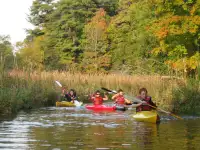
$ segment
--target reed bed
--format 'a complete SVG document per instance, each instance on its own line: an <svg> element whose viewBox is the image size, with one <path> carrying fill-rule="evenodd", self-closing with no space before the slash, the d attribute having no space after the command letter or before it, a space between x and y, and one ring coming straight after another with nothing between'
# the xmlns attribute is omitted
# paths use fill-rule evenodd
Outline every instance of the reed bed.
<svg viewBox="0 0 200 150"><path fill-rule="evenodd" d="M134 96L138 95L138 90L143 87L147 88L148 92L152 97L154 102L159 106L166 109L171 110L179 111L179 107L181 104L181 100L177 99L178 92L173 92L182 87L187 87L187 81L183 79L174 78L170 77L156 76L142 76L136 75L134 76L118 74L86 74L80 73L60 72L56 71L50 72L31 72L31 73L19 70L12 70L4 76L1 82L1 92L0 96L1 100L0 112L6 112L6 113L20 110L20 109L45 106L50 106L55 105L56 100L60 100L61 88L55 84L55 80L57 80L68 90L72 88L76 90L81 101L87 102L87 95L91 94L103 87L114 90L123 89L126 94ZM183 94L181 97L184 98Z"/></svg>

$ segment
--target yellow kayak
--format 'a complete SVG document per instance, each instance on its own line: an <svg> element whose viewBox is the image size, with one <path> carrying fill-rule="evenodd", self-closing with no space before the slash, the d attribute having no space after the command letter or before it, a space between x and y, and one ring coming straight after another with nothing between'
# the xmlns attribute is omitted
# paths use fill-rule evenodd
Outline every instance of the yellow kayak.
<svg viewBox="0 0 200 150"><path fill-rule="evenodd" d="M74 103L65 101L60 101L62 102L57 101L56 103L56 107L76 107Z"/></svg>
<svg viewBox="0 0 200 150"><path fill-rule="evenodd" d="M148 122L152 123L156 123L160 121L159 117L156 111L140 111L142 112L137 112L137 113L133 115L133 118L137 121Z"/></svg>

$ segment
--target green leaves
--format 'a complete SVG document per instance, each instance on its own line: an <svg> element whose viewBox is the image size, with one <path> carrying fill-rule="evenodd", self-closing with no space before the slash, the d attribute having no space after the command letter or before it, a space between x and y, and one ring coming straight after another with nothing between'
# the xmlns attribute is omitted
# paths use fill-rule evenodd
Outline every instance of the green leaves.
<svg viewBox="0 0 200 150"><path fill-rule="evenodd" d="M87 0L62 0L58 1L48 0L35 0L31 8L31 12L29 18L31 22L37 27L33 30L27 30L28 34L25 41L27 45L39 45L37 46L31 46L35 49L39 49L44 53L43 62L44 69L59 69L64 70L76 67L77 70L82 71L94 70L119 71L123 72L149 74L149 72L169 74L169 69L182 71L191 70L196 67L196 58L194 62L194 56L200 48L199 32L200 26L200 2L195 0L189 0L185 1L181 0L147 0ZM44 38L40 45L35 43L35 41L39 36ZM30 51L35 51L29 46ZM106 15L101 16L101 13ZM105 11L100 12L101 9Z"/></svg>
<svg viewBox="0 0 200 150"><path fill-rule="evenodd" d="M0 35L0 72L3 72L4 69L11 69L13 67L14 63L14 56L12 50L13 52L13 48L10 42L10 38L9 36L5 36L1 35L3 36Z"/></svg>

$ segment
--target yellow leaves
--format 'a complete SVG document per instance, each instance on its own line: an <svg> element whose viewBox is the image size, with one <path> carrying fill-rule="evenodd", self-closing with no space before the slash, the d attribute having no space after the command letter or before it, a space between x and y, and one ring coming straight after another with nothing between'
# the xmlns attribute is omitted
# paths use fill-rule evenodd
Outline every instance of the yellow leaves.
<svg viewBox="0 0 200 150"><path fill-rule="evenodd" d="M191 69L195 69L199 66L197 65L200 65L200 61L199 63L200 59L200 53L197 52L197 53L188 59L188 65Z"/></svg>
<svg viewBox="0 0 200 150"><path fill-rule="evenodd" d="M168 49L169 45L165 44L164 40L161 40L160 43L160 47L157 47L152 50L151 53L155 56L159 55L161 53L166 53L167 51L167 47Z"/></svg>
<svg viewBox="0 0 200 150"><path fill-rule="evenodd" d="M182 31L178 25L172 25L170 28L169 33L171 34L178 35L183 34L183 29Z"/></svg>
<svg viewBox="0 0 200 150"><path fill-rule="evenodd" d="M165 61L165 64L169 65L173 70L180 71L185 71L186 73L186 70L195 70L200 64L199 59L200 61L200 53L197 52L196 54L188 58L185 57L177 60L169 60Z"/></svg>
<svg viewBox="0 0 200 150"><path fill-rule="evenodd" d="M193 16L196 11L196 6L195 5L191 8L190 13L190 15Z"/></svg>
<svg viewBox="0 0 200 150"><path fill-rule="evenodd" d="M182 0L174 0L173 4L174 2L174 5L183 5L184 3L184 1Z"/></svg>

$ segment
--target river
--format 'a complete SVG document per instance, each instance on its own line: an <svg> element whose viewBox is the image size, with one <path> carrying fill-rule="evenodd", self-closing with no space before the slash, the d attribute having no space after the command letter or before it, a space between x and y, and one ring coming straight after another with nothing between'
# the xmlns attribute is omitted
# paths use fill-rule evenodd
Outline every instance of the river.
<svg viewBox="0 0 200 150"><path fill-rule="evenodd" d="M86 110L83 108L63 108L50 107L46 108L42 108L33 110L29 112L21 112L13 119L4 118L4 120L0 122L0 149L15 150L83 150L122 150L120 149L129 150L200 150L200 117L183 116L184 120L177 120L171 117L161 114L161 123L157 125L157 124L146 123L140 122L136 122L132 117L134 110L129 110L125 112L94 113L93 111Z"/></svg>

